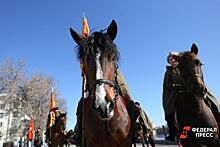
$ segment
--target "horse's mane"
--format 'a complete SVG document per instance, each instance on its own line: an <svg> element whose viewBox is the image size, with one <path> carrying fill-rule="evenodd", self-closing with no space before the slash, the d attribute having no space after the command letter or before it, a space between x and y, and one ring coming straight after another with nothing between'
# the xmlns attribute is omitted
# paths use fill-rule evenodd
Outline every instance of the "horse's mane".
<svg viewBox="0 0 220 147"><path fill-rule="evenodd" d="M94 58L96 58L96 53L98 52L98 48L101 53L101 57L107 57L109 60L113 55L115 59L115 61L118 61L119 59L119 53L115 44L114 43L106 33L102 33L104 32L102 31L98 32L95 32L91 35L83 39L79 46L77 48L77 55L78 59L83 59L84 63L85 62L87 61L89 56L91 56Z"/></svg>
<svg viewBox="0 0 220 147"><path fill-rule="evenodd" d="M183 58L184 56L184 58L188 56L189 57L193 59L194 59L198 56L197 55L189 51L184 51L182 52L181 52L179 56Z"/></svg>

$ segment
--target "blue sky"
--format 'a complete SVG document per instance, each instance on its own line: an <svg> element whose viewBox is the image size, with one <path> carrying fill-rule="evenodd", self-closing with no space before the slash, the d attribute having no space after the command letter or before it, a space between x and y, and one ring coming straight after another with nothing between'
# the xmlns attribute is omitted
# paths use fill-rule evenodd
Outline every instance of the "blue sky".
<svg viewBox="0 0 220 147"><path fill-rule="evenodd" d="M81 95L81 80L79 64L76 58L75 49L76 44L73 41L69 33L70 26L80 33L82 29L82 14L85 13L89 23L90 30L98 31L107 27L114 18L118 25L118 34L115 41L121 54L120 68L125 76L134 100L140 102L152 121L159 125L164 124L164 114L162 106L162 83L166 65L166 58L169 51L181 51L190 49L192 42L196 43L199 48L199 56L204 64L203 70L206 83L216 97L220 101L219 79L220 71L219 65L220 61L219 55L220 21L220 1L216 0L209 1L195 0L186 0L182 1L170 0L140 0L136 1L132 0L121 1L115 0L108 1L96 0L81 1L77 0L67 0L63 1L53 0L39 0L38 1L22 0L17 1L0 1L0 64L7 58L11 58L15 61L21 59L25 61L26 65L27 74L39 73L52 76L55 80L57 84L57 88L60 92L61 96L66 99L68 110L68 129L74 128L76 118L75 114L77 103Z"/></svg>

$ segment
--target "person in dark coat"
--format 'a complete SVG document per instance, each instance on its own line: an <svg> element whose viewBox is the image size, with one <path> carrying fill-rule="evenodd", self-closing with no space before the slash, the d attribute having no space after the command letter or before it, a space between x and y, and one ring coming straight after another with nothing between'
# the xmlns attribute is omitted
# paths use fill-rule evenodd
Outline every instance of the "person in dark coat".
<svg viewBox="0 0 220 147"><path fill-rule="evenodd" d="M163 106L165 114L165 119L167 122L167 123L169 130L169 136L165 139L168 140L175 141L175 135L177 132L174 122L174 115L175 107L175 103L179 95L178 90L180 90L182 85L181 83L180 72L178 68L177 69L178 63L174 58L174 56L178 56L179 54L180 53L172 52L168 54L167 61L169 64L170 65L166 67L166 71L164 76L163 87Z"/></svg>
<svg viewBox="0 0 220 147"><path fill-rule="evenodd" d="M34 142L34 146L37 147L41 147L43 144L43 140L42 133L40 128L39 127L35 133Z"/></svg>

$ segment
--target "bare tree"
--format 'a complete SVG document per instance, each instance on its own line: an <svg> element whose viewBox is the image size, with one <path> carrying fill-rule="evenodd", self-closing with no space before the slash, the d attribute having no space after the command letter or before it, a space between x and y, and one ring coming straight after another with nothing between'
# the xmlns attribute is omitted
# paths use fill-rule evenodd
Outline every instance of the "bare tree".
<svg viewBox="0 0 220 147"><path fill-rule="evenodd" d="M34 74L27 79L24 70L24 62L19 60L17 64L13 64L12 60L7 60L0 68L0 93L5 93L6 95L4 101L8 108L8 114L13 111L13 116L17 118L19 122L21 117L26 115L35 119L35 123L36 127L40 127L44 129L46 125L47 115L49 111L49 105L51 93L51 87L55 87L55 83L52 77L48 77L40 74ZM54 92L55 97L58 104L59 108L66 110L66 105L65 100L59 97L59 93L57 89L55 89ZM10 119L8 117L8 122Z"/></svg>
<svg viewBox="0 0 220 147"><path fill-rule="evenodd" d="M24 62L21 60L17 62L19 63L15 64L14 65L11 59L7 59L4 63L0 68L0 92L2 93L6 93L7 95L4 102L7 104L9 103L10 104L16 100L17 100L18 97L17 96L20 90L19 87L21 87L24 83L25 79L24 78Z"/></svg>
<svg viewBox="0 0 220 147"><path fill-rule="evenodd" d="M4 103L5 103L7 107L6 106L8 116L8 120L6 136L6 140L8 139L9 131L9 123L11 115L11 113L18 112L18 109L17 109L20 104L20 100L18 96L19 94L19 86L20 88L23 84L24 80L24 62L19 60L17 64L13 64L12 60L8 59L7 59L0 68L0 93L5 93Z"/></svg>
<svg viewBox="0 0 220 147"><path fill-rule="evenodd" d="M42 127L46 125L47 115L49 112L49 106L51 94L51 88L54 87L55 87L55 83L53 79L51 77L47 77L40 74L38 74L31 76L32 77L28 80L27 80L25 96L25 104L24 108L26 108L26 112L24 112L30 116L32 116L35 118L35 122L37 126L42 128ZM56 105L65 110L66 110L66 105L65 100L60 98L57 90L55 89L53 93L58 104Z"/></svg>
<svg viewBox="0 0 220 147"><path fill-rule="evenodd" d="M48 113L50 97L51 91L51 87L55 86L54 85L53 79L49 77L45 77L39 74L38 75L34 75L27 81L27 85L26 96L28 99L26 99L26 112L29 116L33 116L35 119L36 125L39 127L41 127L45 125L46 119L47 119L45 114L47 114Z"/></svg>

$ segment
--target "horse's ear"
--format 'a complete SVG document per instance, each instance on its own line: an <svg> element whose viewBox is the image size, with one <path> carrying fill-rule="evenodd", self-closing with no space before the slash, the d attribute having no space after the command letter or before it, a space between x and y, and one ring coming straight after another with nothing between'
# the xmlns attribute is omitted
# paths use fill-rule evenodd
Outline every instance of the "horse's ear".
<svg viewBox="0 0 220 147"><path fill-rule="evenodd" d="M71 28L70 29L70 33L74 41L79 45L81 42L83 38L81 37L83 36L81 36L75 31Z"/></svg>
<svg viewBox="0 0 220 147"><path fill-rule="evenodd" d="M110 37L112 41L116 38L117 32L117 24L115 20L112 20L112 21L107 30L107 33Z"/></svg>
<svg viewBox="0 0 220 147"><path fill-rule="evenodd" d="M195 53L197 56L198 52L198 48L196 44L194 42L191 47L191 52Z"/></svg>

